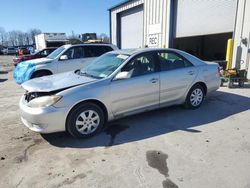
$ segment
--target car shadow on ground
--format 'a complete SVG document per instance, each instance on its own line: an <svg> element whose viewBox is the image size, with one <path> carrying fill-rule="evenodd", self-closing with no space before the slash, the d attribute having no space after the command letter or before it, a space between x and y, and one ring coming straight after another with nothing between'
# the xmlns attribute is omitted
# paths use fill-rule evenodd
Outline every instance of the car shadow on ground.
<svg viewBox="0 0 250 188"><path fill-rule="evenodd" d="M193 110L184 109L183 107L179 106L169 107L132 116L109 123L103 132L91 138L85 139L77 139L72 137L67 133L45 134L41 136L52 145L58 147L85 148L97 147L101 146L108 147L141 140L167 134L171 132L180 130L189 132L194 134L198 134L201 132L198 127L201 126L213 126L217 124L209 124L236 114L250 109L250 98L234 94L217 91L207 98L199 109Z"/></svg>
<svg viewBox="0 0 250 188"><path fill-rule="evenodd" d="M3 82L7 81L9 79L0 79L0 83Z"/></svg>
<svg viewBox="0 0 250 188"><path fill-rule="evenodd" d="M0 74L8 74L8 72L6 71L0 71Z"/></svg>

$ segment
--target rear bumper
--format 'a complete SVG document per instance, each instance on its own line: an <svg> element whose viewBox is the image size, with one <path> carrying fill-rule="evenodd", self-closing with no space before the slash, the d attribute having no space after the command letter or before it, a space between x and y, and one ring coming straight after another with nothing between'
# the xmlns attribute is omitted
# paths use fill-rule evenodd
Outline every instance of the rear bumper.
<svg viewBox="0 0 250 188"><path fill-rule="evenodd" d="M21 119L24 125L30 129L30 130L41 133L49 133L65 131L65 125L68 109L66 108L57 108L52 106L44 108L31 108L27 106L27 102L25 101L24 96L20 99L19 105L21 112Z"/></svg>

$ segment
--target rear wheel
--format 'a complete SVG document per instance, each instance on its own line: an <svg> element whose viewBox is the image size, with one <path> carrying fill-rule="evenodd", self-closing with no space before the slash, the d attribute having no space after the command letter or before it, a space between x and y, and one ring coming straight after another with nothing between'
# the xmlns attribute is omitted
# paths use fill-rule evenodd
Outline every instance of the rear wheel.
<svg viewBox="0 0 250 188"><path fill-rule="evenodd" d="M244 87L244 80L240 79L238 83L239 87Z"/></svg>
<svg viewBox="0 0 250 188"><path fill-rule="evenodd" d="M227 84L228 88L233 88L234 84L233 81L229 80L228 85Z"/></svg>
<svg viewBox="0 0 250 188"><path fill-rule="evenodd" d="M45 76L52 75L52 73L48 71L40 71L33 73L33 75L31 77L31 79L40 77Z"/></svg>
<svg viewBox="0 0 250 188"><path fill-rule="evenodd" d="M190 90L186 98L185 105L185 107L192 109L195 109L200 107L204 99L205 94L204 89L200 84L197 84L193 86Z"/></svg>
<svg viewBox="0 0 250 188"><path fill-rule="evenodd" d="M97 105L93 103L82 103L74 108L69 114L66 124L67 131L73 136L79 138L85 138L93 136L99 132L102 128L105 122L104 114L101 108Z"/></svg>

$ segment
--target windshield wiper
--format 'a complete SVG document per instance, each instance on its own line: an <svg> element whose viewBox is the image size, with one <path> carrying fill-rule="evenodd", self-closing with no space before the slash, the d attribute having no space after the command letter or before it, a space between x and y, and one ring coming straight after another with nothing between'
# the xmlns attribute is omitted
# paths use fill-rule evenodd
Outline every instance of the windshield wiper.
<svg viewBox="0 0 250 188"><path fill-rule="evenodd" d="M98 79L101 79L102 77L95 76L87 73L88 72L81 72L79 73L81 76L85 76Z"/></svg>

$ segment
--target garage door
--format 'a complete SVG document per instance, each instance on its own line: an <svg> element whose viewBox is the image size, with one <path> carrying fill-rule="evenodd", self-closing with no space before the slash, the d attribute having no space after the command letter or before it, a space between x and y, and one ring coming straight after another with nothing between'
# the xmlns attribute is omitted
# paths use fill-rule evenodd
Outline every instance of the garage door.
<svg viewBox="0 0 250 188"><path fill-rule="evenodd" d="M235 16L236 8L237 4L237 0L182 0L175 1L175 37L182 37L213 34L219 33L232 32L234 28Z"/></svg>
<svg viewBox="0 0 250 188"><path fill-rule="evenodd" d="M123 11L120 15L120 46L122 49L133 48L137 48L142 47L143 41L143 6L140 6L124 12Z"/></svg>

